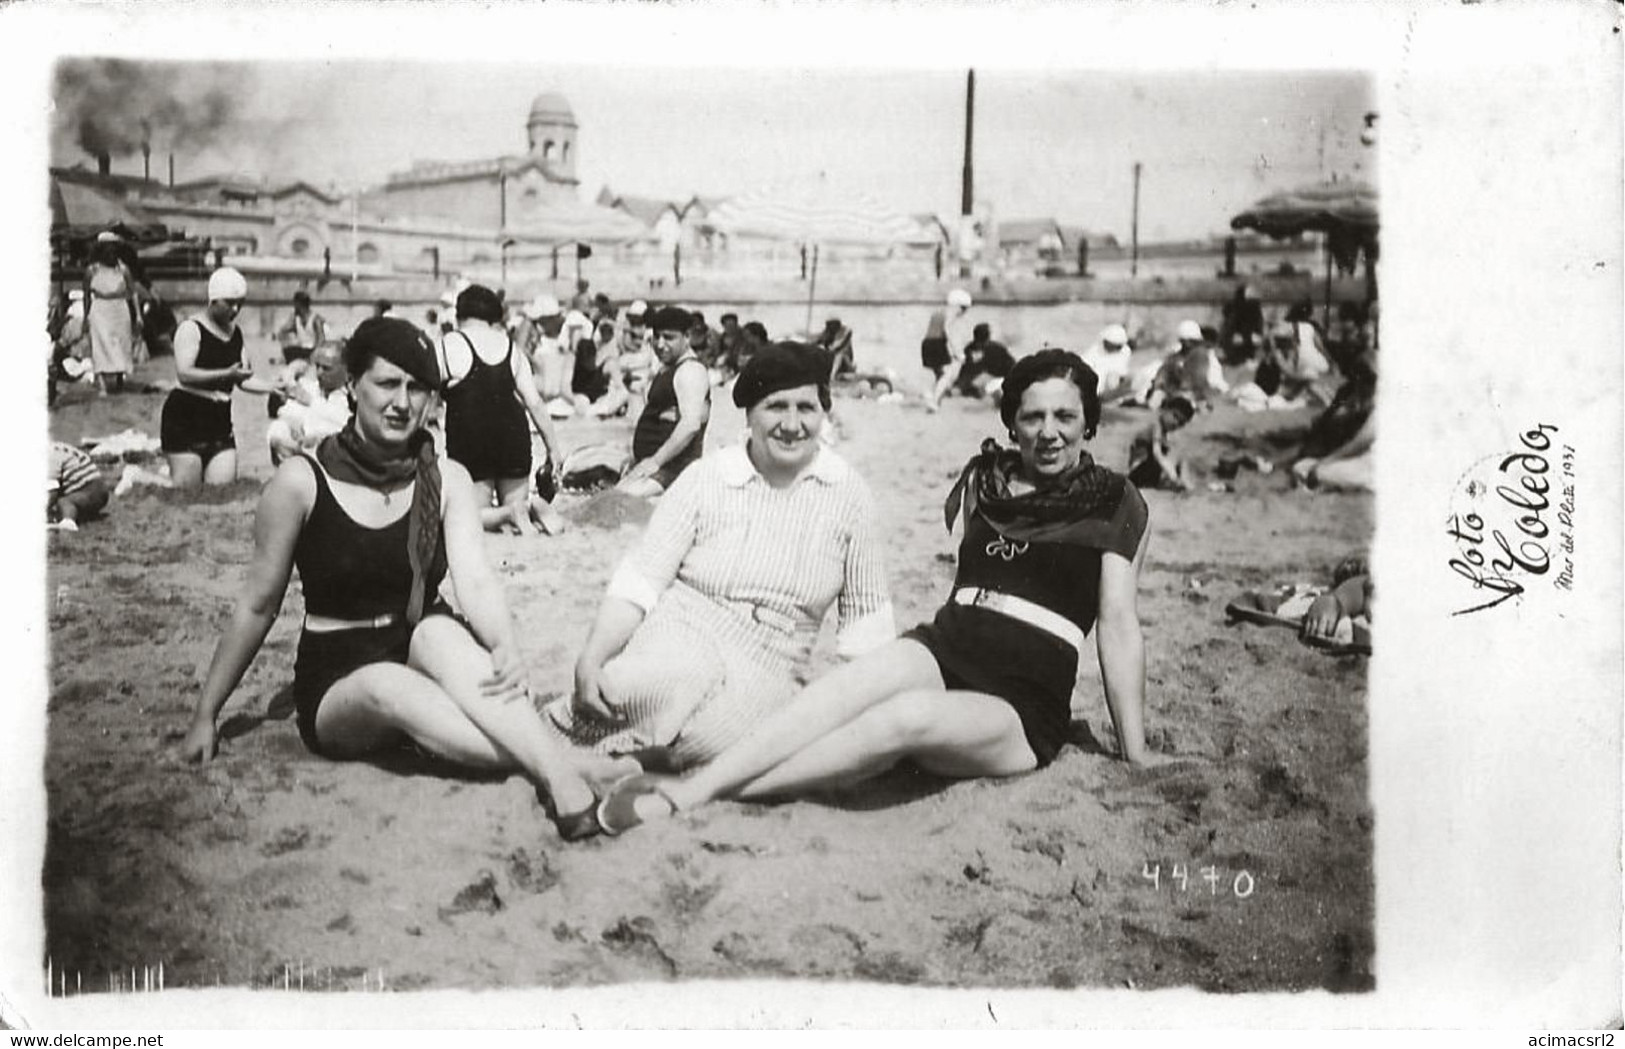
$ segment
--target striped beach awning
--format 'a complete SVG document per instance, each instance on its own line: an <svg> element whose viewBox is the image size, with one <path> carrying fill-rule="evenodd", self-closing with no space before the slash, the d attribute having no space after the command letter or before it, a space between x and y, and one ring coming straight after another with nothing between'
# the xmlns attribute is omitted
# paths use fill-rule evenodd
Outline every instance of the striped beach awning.
<svg viewBox="0 0 1625 1049"><path fill-rule="evenodd" d="M621 211L576 201L552 203L511 226L513 231L528 237L558 244L580 243L595 244L616 244L648 239L651 232L633 217Z"/></svg>
<svg viewBox="0 0 1625 1049"><path fill-rule="evenodd" d="M862 196L835 198L759 191L726 200L710 211L705 223L725 233L804 243L891 245L935 242L915 219Z"/></svg>

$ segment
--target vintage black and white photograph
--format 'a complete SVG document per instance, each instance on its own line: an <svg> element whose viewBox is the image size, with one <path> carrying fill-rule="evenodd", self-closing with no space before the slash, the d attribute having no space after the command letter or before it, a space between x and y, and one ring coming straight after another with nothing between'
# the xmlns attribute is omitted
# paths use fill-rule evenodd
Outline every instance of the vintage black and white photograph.
<svg viewBox="0 0 1625 1049"><path fill-rule="evenodd" d="M420 991L750 986L1080 992L1312 993L1333 1016L1385 995L1383 896L1410 876L1378 872L1379 828L1405 826L1426 788L1391 806L1438 714L1397 732L1405 761L1385 761L1372 723L1380 692L1413 697L1454 658L1493 680L1495 660L1425 640L1534 617L1560 635L1574 593L1596 599L1617 548L1617 403L1509 407L1480 445L1445 442L1421 513L1412 510L1418 359L1473 352L1420 326L1414 233L1390 267L1390 187L1416 209L1405 175L1424 131L1375 50L1295 64L985 61L956 43L931 62L742 56L760 36L655 34L622 60L600 46L353 54L66 49L42 65L35 283L18 291L47 447L46 505L18 530L42 549L37 982L55 1008L188 991L293 992L363 1002ZM1618 824L1618 714L1572 767L1616 772L1600 825ZM1604 635L1575 717L1595 718L1619 672ZM1590 350L1603 398L1618 390L1618 326ZM1564 1026L1609 1021L1590 967ZM718 54L673 64L663 45ZM1512 294L1493 265L1483 298Z"/></svg>

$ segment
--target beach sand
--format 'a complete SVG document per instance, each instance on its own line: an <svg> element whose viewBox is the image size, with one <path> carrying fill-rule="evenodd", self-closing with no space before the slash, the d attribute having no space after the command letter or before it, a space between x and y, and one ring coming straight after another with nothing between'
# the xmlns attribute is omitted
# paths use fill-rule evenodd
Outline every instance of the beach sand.
<svg viewBox="0 0 1625 1049"><path fill-rule="evenodd" d="M114 501L106 519L49 539L48 831L44 880L47 951L56 970L105 989L112 974L164 963L166 986L300 986L313 990L573 986L625 981L790 977L951 986L1369 990L1373 985L1372 813L1368 799L1367 660L1312 651L1285 629L1225 624L1224 603L1242 590L1295 581L1324 583L1341 557L1367 549L1374 524L1371 497L1290 491L1286 472L1241 474L1227 493L1207 490L1217 460L1241 451L1287 459L1311 413L1210 412L1175 437L1199 478L1193 494L1147 493L1154 533L1140 591L1147 650L1147 727L1154 748L1189 761L1141 772L1117 762L1091 643L1074 702L1075 740L1047 770L1005 782L947 783L906 769L846 791L775 805L724 803L616 838L563 845L524 782L460 779L420 763L334 764L305 753L293 725L289 686L302 604L294 584L264 648L222 714L222 754L201 771L171 758L250 558L252 506L265 475L263 401L239 395L236 409L248 480L195 498L144 487ZM876 492L900 628L927 619L950 587L954 542L943 529L941 499L966 457L1001 428L991 408L953 400L935 416L914 405L841 398L842 452ZM487 537L539 694L562 694L612 567L638 536L637 516L574 504L572 530L554 538ZM134 426L156 436L161 394L90 398L76 388L51 415L51 436L72 441ZM1092 452L1119 469L1142 413L1110 410ZM626 435L628 423L563 422L566 445ZM737 439L741 414L719 396L711 443ZM818 665L833 658L826 627Z"/></svg>

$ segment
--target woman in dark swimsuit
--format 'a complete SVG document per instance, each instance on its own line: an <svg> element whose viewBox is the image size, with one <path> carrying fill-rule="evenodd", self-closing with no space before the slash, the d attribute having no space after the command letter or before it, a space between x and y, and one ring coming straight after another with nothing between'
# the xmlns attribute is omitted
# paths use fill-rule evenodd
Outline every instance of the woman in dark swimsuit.
<svg viewBox="0 0 1625 1049"><path fill-rule="evenodd" d="M237 455L231 415L232 391L254 375L243 359L244 335L236 320L248 293L245 278L236 270L226 266L213 272L208 283L208 305L203 312L178 326L173 345L177 385L166 398L160 419L160 439L174 485L181 488L232 483L237 476Z"/></svg>
<svg viewBox="0 0 1625 1049"><path fill-rule="evenodd" d="M1148 537L1146 504L1126 478L1093 463L1082 444L1095 433L1100 413L1095 374L1072 352L1047 349L1017 362L1006 380L1000 414L1019 450L1000 449L990 440L970 462L947 499L947 524L963 517L964 532L954 590L933 621L813 683L745 739L685 780L639 775L620 782L607 796L599 820L610 833L724 796L747 798L786 795L875 775L906 758L928 772L951 777L1009 776L1048 765L1064 742L1083 639L1094 628L1101 674L1122 757L1136 766L1157 763L1143 737L1144 645L1135 600Z"/></svg>
<svg viewBox="0 0 1625 1049"><path fill-rule="evenodd" d="M479 517L469 473L453 460L439 458L424 427L441 381L435 351L428 338L403 319L373 318L359 325L344 350L355 414L345 430L323 442L313 454L284 461L262 494L255 522L255 551L246 587L214 656L183 746L184 757L207 762L217 750L216 717L258 650L278 613L291 571L298 567L307 610L295 665L294 689L299 731L311 751L334 760L360 758L409 742L449 762L476 770L520 770L550 799L561 835L580 838L596 832L594 793L585 780L588 757L578 757L545 729L529 699L526 671L499 581L484 560ZM439 598L440 582L450 573L463 613L456 616Z"/></svg>

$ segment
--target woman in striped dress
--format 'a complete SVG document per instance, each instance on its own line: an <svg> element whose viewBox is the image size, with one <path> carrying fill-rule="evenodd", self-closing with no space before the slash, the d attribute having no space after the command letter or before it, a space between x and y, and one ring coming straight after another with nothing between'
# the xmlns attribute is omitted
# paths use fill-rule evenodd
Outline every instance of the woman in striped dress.
<svg viewBox="0 0 1625 1049"><path fill-rule="evenodd" d="M782 342L755 355L734 386L734 402L746 410L747 442L704 457L683 473L661 499L639 545L618 567L576 667L574 697L557 700L547 709L553 723L575 742L605 752L637 755L647 766L685 767L711 759L789 699L803 682L813 642L831 605L839 611L838 653L850 657L872 650L896 636L874 525L871 496L860 476L819 440L830 403L828 382L809 347Z"/></svg>
<svg viewBox="0 0 1625 1049"><path fill-rule="evenodd" d="M955 587L933 621L819 679L759 725L747 739L685 779L636 774L612 788L599 812L600 827L609 834L723 797L759 798L794 794L874 776L905 759L933 774L956 778L1012 776L1049 765L1068 737L1071 699L1086 636L1094 631L1105 695L1123 759L1139 767L1170 760L1149 750L1144 731L1145 652L1135 597L1149 533L1147 505L1129 480L1094 463L1082 447L1100 420L1096 375L1068 350L1046 349L1017 362L1004 384L1001 415L1017 448L1003 450L990 440L968 464L944 505L946 523L964 522Z"/></svg>

